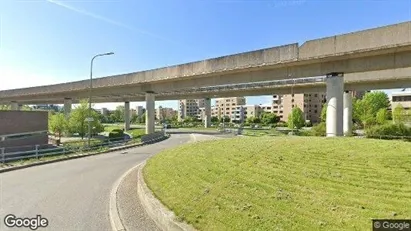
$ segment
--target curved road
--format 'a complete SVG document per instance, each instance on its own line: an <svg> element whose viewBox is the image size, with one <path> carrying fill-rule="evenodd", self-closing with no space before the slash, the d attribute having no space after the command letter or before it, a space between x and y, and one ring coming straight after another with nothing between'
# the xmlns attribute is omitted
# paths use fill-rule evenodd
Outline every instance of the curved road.
<svg viewBox="0 0 411 231"><path fill-rule="evenodd" d="M174 134L168 139L159 143L106 154L77 159L23 169L0 174L0 230L30 230L28 229L6 229L3 218L8 214L13 214L19 217L34 217L38 214L48 219L50 225L46 228L41 228L37 230L92 230L107 231L111 230L109 214L109 196L113 185L119 177L129 169L162 150L188 142L191 138L189 134Z"/></svg>

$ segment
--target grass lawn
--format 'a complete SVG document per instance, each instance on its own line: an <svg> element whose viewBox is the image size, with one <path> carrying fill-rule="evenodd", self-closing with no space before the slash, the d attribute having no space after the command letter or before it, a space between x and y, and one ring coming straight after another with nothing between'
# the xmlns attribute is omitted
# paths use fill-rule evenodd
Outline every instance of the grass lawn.
<svg viewBox="0 0 411 231"><path fill-rule="evenodd" d="M392 219L411 218L411 144L406 142L350 138L290 137L242 137L229 140L225 139L189 144L165 151L151 158L144 169L144 176L148 185L154 193L164 204L175 212L179 219L184 220L200 230L372 230L371 218L385 218Z"/></svg>
<svg viewBox="0 0 411 231"><path fill-rule="evenodd" d="M285 134L275 129L253 129L244 129L242 135L247 136L284 136Z"/></svg>

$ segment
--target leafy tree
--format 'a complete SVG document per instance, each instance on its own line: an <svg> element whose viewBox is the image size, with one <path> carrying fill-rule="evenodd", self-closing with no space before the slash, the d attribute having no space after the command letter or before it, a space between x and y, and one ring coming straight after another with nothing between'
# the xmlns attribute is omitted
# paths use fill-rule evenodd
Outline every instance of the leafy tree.
<svg viewBox="0 0 411 231"><path fill-rule="evenodd" d="M288 117L288 127L293 129L294 127L298 129L299 129L304 126L305 122L304 118L304 114L300 108L298 107L294 107L292 110L292 111Z"/></svg>
<svg viewBox="0 0 411 231"><path fill-rule="evenodd" d="M386 108L382 108L377 112L376 117L376 122L381 125L386 123L387 119L389 118L387 109Z"/></svg>
<svg viewBox="0 0 411 231"><path fill-rule="evenodd" d="M260 118L256 117L251 117L253 116L249 117L248 117L246 121L248 121L246 122L251 124L254 123L261 123L261 122Z"/></svg>
<svg viewBox="0 0 411 231"><path fill-rule="evenodd" d="M322 122L326 122L327 105L326 103L324 104L323 104L321 112L321 117L320 115L321 121Z"/></svg>
<svg viewBox="0 0 411 231"><path fill-rule="evenodd" d="M138 117L138 115L136 114L132 114L130 122L133 123L137 123Z"/></svg>
<svg viewBox="0 0 411 231"><path fill-rule="evenodd" d="M53 115L52 113L49 113L49 130L55 134L57 134L59 139L60 139L62 134L67 131L68 127L68 122L66 119L64 114L62 113L58 113Z"/></svg>
<svg viewBox="0 0 411 231"><path fill-rule="evenodd" d="M146 117L146 112L145 112L140 116L138 116L137 121L137 123L145 123Z"/></svg>
<svg viewBox="0 0 411 231"><path fill-rule="evenodd" d="M189 116L186 117L186 119L185 117L183 121L186 123L195 122L196 120L196 118Z"/></svg>
<svg viewBox="0 0 411 231"><path fill-rule="evenodd" d="M211 117L211 122L214 123L218 122L218 120L219 122L218 117L214 116Z"/></svg>
<svg viewBox="0 0 411 231"><path fill-rule="evenodd" d="M390 104L387 94L379 91L375 92L366 93L362 100L355 100L353 103L353 119L359 122L365 127L369 125L375 124L377 122L376 117L379 110L384 108L387 109Z"/></svg>
<svg viewBox="0 0 411 231"><path fill-rule="evenodd" d="M89 122L85 119L89 117L88 104L88 100L84 100L80 102L80 103L72 112L70 116L69 123L69 129L71 133L77 133L81 136L82 140L88 131L88 124ZM93 133L96 133L104 131L104 128L100 122L98 113L94 110L91 110L91 118L93 118L91 125Z"/></svg>
<svg viewBox="0 0 411 231"><path fill-rule="evenodd" d="M275 124L275 123L279 122L280 118L276 114L272 113L262 113L261 117L261 121L262 123L267 125L271 124Z"/></svg>
<svg viewBox="0 0 411 231"><path fill-rule="evenodd" d="M398 104L394 109L392 113L393 114L392 118L393 116L394 123L400 124L398 123L404 123L405 121L405 110L403 106L401 105L403 104Z"/></svg>
<svg viewBox="0 0 411 231"><path fill-rule="evenodd" d="M117 106L113 113L114 116L112 117L114 120L114 122L124 122L125 108L124 106L120 105L118 106Z"/></svg>
<svg viewBox="0 0 411 231"><path fill-rule="evenodd" d="M224 116L220 118L220 122L225 122L226 123L230 122L230 117L228 116Z"/></svg>
<svg viewBox="0 0 411 231"><path fill-rule="evenodd" d="M10 110L11 108L11 106L9 105L0 105L0 110Z"/></svg>

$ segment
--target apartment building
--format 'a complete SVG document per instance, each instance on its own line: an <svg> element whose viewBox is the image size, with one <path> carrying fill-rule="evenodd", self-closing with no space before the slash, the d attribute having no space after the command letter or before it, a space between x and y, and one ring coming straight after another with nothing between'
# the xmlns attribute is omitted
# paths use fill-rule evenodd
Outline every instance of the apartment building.
<svg viewBox="0 0 411 231"><path fill-rule="evenodd" d="M164 108L160 106L156 109L156 118L159 120L170 119L176 115L177 115L177 111L176 111L172 108Z"/></svg>
<svg viewBox="0 0 411 231"><path fill-rule="evenodd" d="M105 115L103 116L107 116L109 114L109 110L106 108L101 108L100 110L100 114Z"/></svg>
<svg viewBox="0 0 411 231"><path fill-rule="evenodd" d="M226 117L224 116L229 117L232 122L241 122L243 119L244 113L243 115L244 110L241 107L245 105L246 101L245 97L232 97L228 98L220 98L216 99L215 105L213 108L212 106L211 115L219 118Z"/></svg>
<svg viewBox="0 0 411 231"><path fill-rule="evenodd" d="M411 91L406 91L402 92L393 92L391 95L391 108L394 109L400 104L405 108L403 109L411 109Z"/></svg>
<svg viewBox="0 0 411 231"><path fill-rule="evenodd" d="M181 120L185 119L187 117L191 117L198 118L201 113L201 112L200 108L204 108L205 106L205 99L185 99L183 100L179 100L178 115L178 119Z"/></svg>
<svg viewBox="0 0 411 231"><path fill-rule="evenodd" d="M299 107L304 113L305 119L311 121L312 123L316 123L320 122L320 118L321 114L322 106L326 101L326 95L323 91L318 93L300 94L277 95L273 95L272 105L271 112L278 115L282 121L287 121L289 115L294 107Z"/></svg>

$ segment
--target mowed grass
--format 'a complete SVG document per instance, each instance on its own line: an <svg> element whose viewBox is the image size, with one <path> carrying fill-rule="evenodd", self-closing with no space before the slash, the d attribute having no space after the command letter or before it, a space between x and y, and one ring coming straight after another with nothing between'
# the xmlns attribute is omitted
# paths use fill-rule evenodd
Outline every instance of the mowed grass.
<svg viewBox="0 0 411 231"><path fill-rule="evenodd" d="M149 160L144 170L144 177L149 187L166 206L175 212L178 218L191 224L199 230L372 230L371 218L388 218L392 219L411 218L411 144L399 141L387 141L353 138L287 137L243 137L228 140L224 139L191 144L165 151Z"/></svg>

